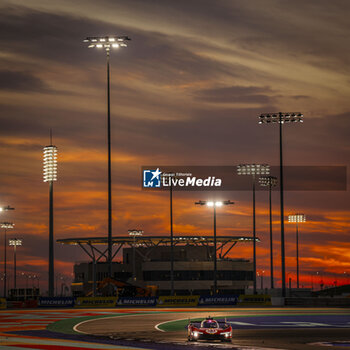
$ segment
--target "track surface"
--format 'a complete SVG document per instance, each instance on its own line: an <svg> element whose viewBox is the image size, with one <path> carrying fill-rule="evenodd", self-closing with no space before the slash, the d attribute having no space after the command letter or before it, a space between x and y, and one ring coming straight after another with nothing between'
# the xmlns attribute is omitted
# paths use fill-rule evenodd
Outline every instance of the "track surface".
<svg viewBox="0 0 350 350"><path fill-rule="evenodd" d="M76 327L76 331L103 336L111 336L115 338L143 340L148 339L155 342L165 342L187 345L188 349L193 347L198 349L208 345L213 347L236 348L240 346L250 346L262 348L301 349L310 349L325 348L319 344L309 345L312 343L342 341L348 341L350 346L350 311L342 309L310 309L288 308L274 309L270 308L248 309L230 309L232 310L217 309L182 311L149 315L142 315L126 316L122 318L111 318L107 320L101 319L82 323ZM218 318L227 317L228 321L233 322L234 334L232 345L217 343L210 344L201 342L195 345L186 341L187 335L184 326L189 318L194 319L203 319L209 315ZM182 320L177 325L168 321ZM340 348L344 350L344 347L337 346L332 349Z"/></svg>
<svg viewBox="0 0 350 350"><path fill-rule="evenodd" d="M276 309L272 308L226 309L132 309L65 309L0 310L0 350L33 349L52 350L113 349L142 349L163 350L248 349L325 349L319 342L347 341L350 345L350 309L304 309L290 308ZM210 343L191 343L187 342L185 325L189 317L201 319L209 315L220 318L227 317L229 322L233 322L234 336L232 344ZM345 346L337 346L332 348L345 350Z"/></svg>

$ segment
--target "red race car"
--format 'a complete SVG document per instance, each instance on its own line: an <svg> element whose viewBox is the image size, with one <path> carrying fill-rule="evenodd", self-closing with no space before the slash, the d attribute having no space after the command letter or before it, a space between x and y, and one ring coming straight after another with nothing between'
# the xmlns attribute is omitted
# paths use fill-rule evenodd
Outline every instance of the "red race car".
<svg viewBox="0 0 350 350"><path fill-rule="evenodd" d="M225 322L219 322L211 317L210 316L201 322L189 322L188 327L188 341L209 340L219 340L223 342L231 342L232 338L232 329L231 325L230 325Z"/></svg>

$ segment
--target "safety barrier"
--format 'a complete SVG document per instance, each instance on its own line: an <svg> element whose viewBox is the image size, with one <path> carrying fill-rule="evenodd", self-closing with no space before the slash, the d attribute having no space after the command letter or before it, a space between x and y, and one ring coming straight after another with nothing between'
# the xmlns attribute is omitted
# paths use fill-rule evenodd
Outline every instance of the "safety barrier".
<svg viewBox="0 0 350 350"><path fill-rule="evenodd" d="M238 299L238 305L247 306L259 305L264 306L271 306L271 296L262 294L260 295L256 294L258 295L240 295Z"/></svg>
<svg viewBox="0 0 350 350"><path fill-rule="evenodd" d="M119 306L135 306L142 307L151 306L155 306L157 303L157 297L122 297L118 299L117 304Z"/></svg>
<svg viewBox="0 0 350 350"><path fill-rule="evenodd" d="M75 302L75 298L73 297L40 297L39 299L38 306L41 307L74 307Z"/></svg>
<svg viewBox="0 0 350 350"><path fill-rule="evenodd" d="M93 307L91 308L100 307L115 307L117 302L118 297L78 297L75 302L75 306L76 308L80 308Z"/></svg>
<svg viewBox="0 0 350 350"><path fill-rule="evenodd" d="M207 306L214 305L218 306L222 305L223 306L232 305L236 305L238 299L236 295L205 295L203 296L201 295L198 302L198 306Z"/></svg>
<svg viewBox="0 0 350 350"><path fill-rule="evenodd" d="M160 296L158 299L157 307L163 307L182 306L180 307L187 306L197 306L198 304L199 299L200 295L193 295L189 296Z"/></svg>

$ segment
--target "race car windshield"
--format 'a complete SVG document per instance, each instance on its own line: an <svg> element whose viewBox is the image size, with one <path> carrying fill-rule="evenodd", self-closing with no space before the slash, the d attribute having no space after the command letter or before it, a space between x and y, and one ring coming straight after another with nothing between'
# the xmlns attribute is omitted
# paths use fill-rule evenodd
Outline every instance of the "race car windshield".
<svg viewBox="0 0 350 350"><path fill-rule="evenodd" d="M202 328L218 328L218 325L216 321L203 321L202 324Z"/></svg>

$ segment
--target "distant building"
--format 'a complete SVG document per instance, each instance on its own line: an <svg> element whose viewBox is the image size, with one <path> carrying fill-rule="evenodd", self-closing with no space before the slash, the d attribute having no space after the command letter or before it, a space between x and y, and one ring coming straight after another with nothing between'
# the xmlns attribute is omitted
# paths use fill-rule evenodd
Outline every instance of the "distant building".
<svg viewBox="0 0 350 350"><path fill-rule="evenodd" d="M169 295L171 290L171 279L170 275L171 265L171 249L168 236L147 237L143 236L135 240L125 237L114 239L122 251L122 262L113 262L112 269L113 278L144 287L149 284L157 286L159 295ZM197 237L177 236L174 240L174 290L177 295L186 294L210 294L213 290L213 257L214 249L212 237L204 236ZM252 241L251 237L225 237L221 236L216 238L218 243L217 270L217 284L219 293L232 294L243 294L244 290L253 285L253 263L246 259L227 259L227 252L240 241ZM72 284L72 290L75 295L84 295L93 288L94 265L93 258L91 262L82 262L74 264L74 272L75 278ZM108 264L104 261L95 263L96 284L108 276ZM79 240L80 245L84 243L89 245L104 244L106 239ZM60 243L71 244L76 244L78 240L59 240Z"/></svg>

